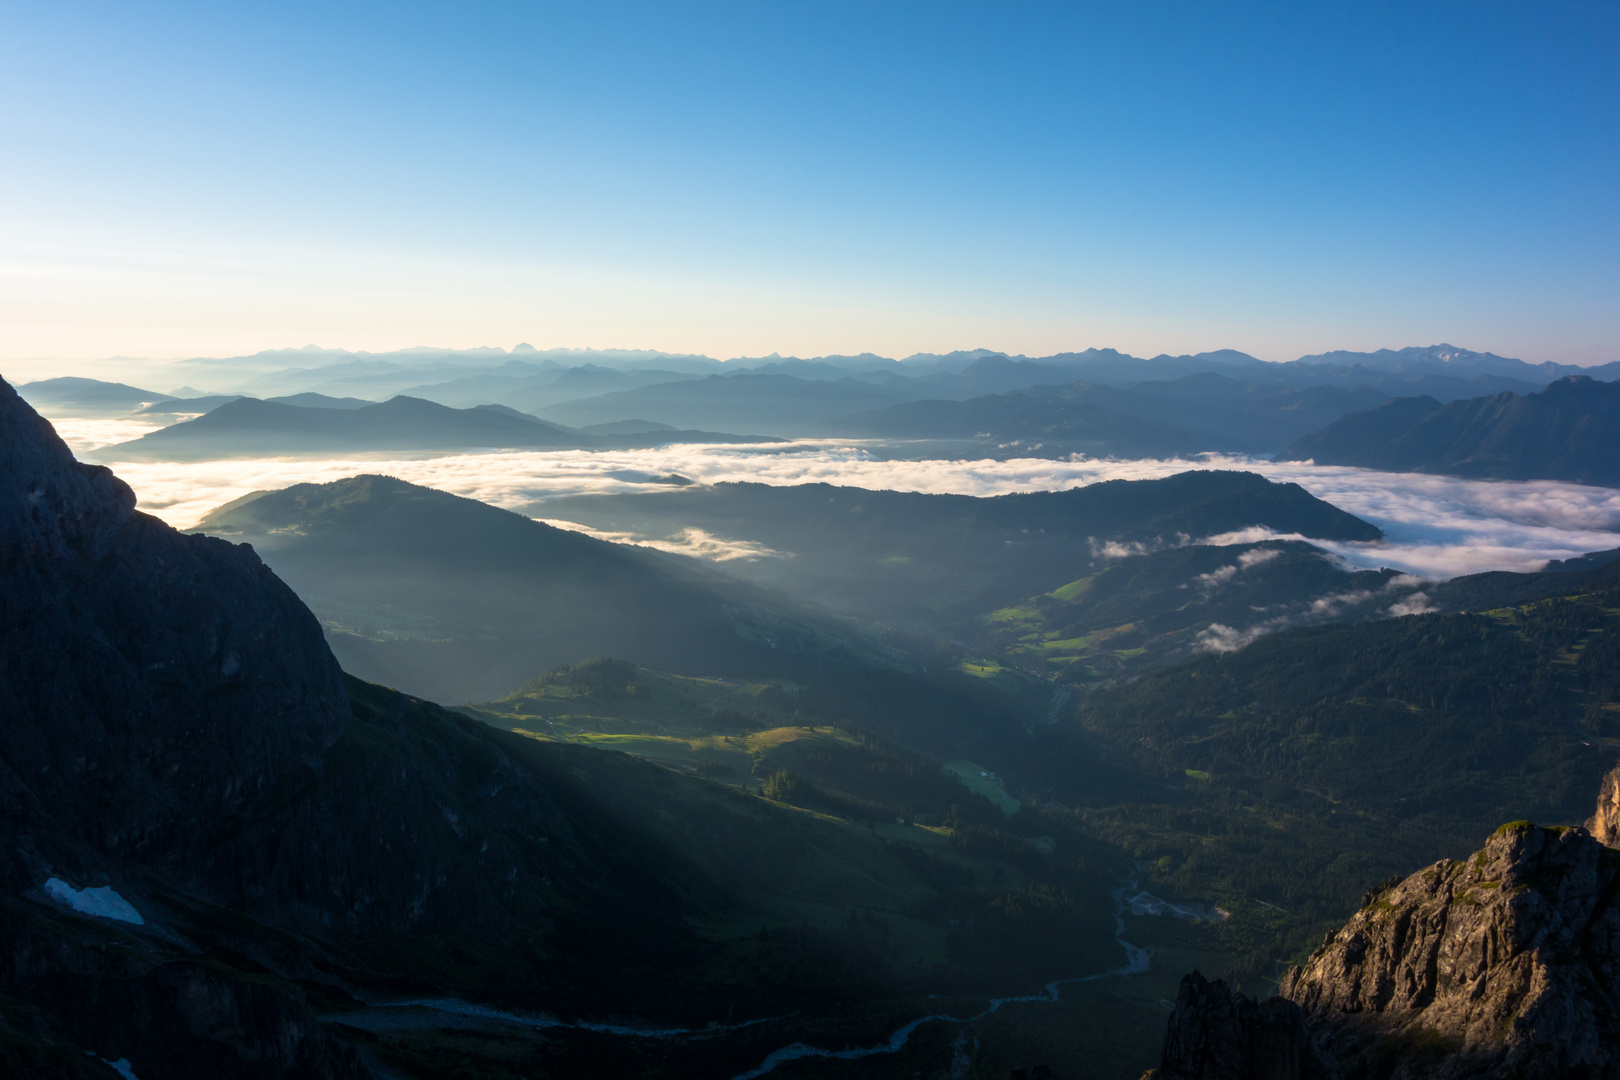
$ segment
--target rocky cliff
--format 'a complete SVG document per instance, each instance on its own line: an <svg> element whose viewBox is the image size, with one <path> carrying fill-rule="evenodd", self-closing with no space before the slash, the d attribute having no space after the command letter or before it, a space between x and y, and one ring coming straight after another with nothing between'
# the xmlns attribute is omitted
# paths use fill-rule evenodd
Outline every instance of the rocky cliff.
<svg viewBox="0 0 1620 1080"><path fill-rule="evenodd" d="M294 771L316 765L349 723L341 673L308 609L244 546L181 534L135 509L132 490L104 468L78 464L50 426L0 381L0 729L0 805L6 829L25 838L14 862L0 873L34 875L48 862L62 870L100 856L135 856L148 866L185 861L207 840L218 821L262 802Z"/></svg>
<svg viewBox="0 0 1620 1080"><path fill-rule="evenodd" d="M1464 861L1447 860L1372 890L1350 922L1327 938L1303 966L1287 971L1274 998L1257 1004L1195 974L1187 977L1170 1024L1159 1075L1164 1078L1287 1080L1332 1076L1345 1078L1512 1077L1521 1080L1620 1077L1620 858L1582 828L1541 828L1521 821L1497 830L1483 849Z"/></svg>
<svg viewBox="0 0 1620 1080"><path fill-rule="evenodd" d="M258 883L230 877L211 861L234 821L257 818L285 799L287 788L317 769L351 722L342 676L311 614L247 547L179 533L136 510L133 492L106 469L79 464L45 421L0 380L0 1072L17 1076L108 1075L104 1062L137 1057L143 1075L359 1076L358 1058L323 1033L297 988L273 978L252 979L209 956L193 935L180 935L157 897L175 886L205 905Z"/></svg>
<svg viewBox="0 0 1620 1080"><path fill-rule="evenodd" d="M1600 843L1613 848L1620 848L1620 765L1606 774L1602 782L1595 814L1586 822L1586 828Z"/></svg>

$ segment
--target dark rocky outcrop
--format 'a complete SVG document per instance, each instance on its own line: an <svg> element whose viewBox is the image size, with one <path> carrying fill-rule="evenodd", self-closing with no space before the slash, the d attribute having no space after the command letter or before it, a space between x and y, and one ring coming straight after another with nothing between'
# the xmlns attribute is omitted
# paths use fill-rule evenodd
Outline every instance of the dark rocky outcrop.
<svg viewBox="0 0 1620 1080"><path fill-rule="evenodd" d="M174 1075L359 1076L358 1060L322 1030L295 987L261 971L245 978L158 917L166 890L181 888L201 904L264 889L263 874L234 874L215 857L230 845L229 822L260 819L322 764L351 721L342 675L310 613L247 547L179 533L136 510L133 492L105 468L78 464L47 422L0 381L0 1070L14 1076L79 1075L90 1064L136 1055L144 1079ZM153 917L141 926L75 914L49 900L41 887L52 878L83 887L111 887Z"/></svg>
<svg viewBox="0 0 1620 1080"><path fill-rule="evenodd" d="M1169 1024L1157 1080L1326 1080L1334 1074L1309 1040L1302 1009L1281 997L1255 1001L1233 991L1223 981L1210 982L1196 971L1184 977Z"/></svg>
<svg viewBox="0 0 1620 1080"><path fill-rule="evenodd" d="M0 873L31 875L47 862L64 870L97 856L133 856L149 867L186 862L209 840L220 819L264 803L293 772L315 766L344 730L349 717L340 672L311 613L248 547L181 533L134 509L134 493L105 468L78 464L47 422L0 381L0 766L0 806L7 831L18 835L30 867L11 866Z"/></svg>
<svg viewBox="0 0 1620 1080"><path fill-rule="evenodd" d="M1262 1080L1336 1076L1348 1079L1511 1077L1521 1080L1620 1077L1620 856L1577 827L1544 829L1522 821L1499 829L1480 852L1462 861L1447 860L1371 891L1359 911L1306 961L1283 976L1276 998L1257 1004L1192 974L1185 979L1164 1048L1160 1077Z"/></svg>

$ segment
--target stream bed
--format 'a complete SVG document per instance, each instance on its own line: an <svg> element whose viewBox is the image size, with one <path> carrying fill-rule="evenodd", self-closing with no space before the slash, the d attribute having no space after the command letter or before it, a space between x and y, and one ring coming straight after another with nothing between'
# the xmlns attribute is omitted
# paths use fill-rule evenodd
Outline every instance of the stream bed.
<svg viewBox="0 0 1620 1080"><path fill-rule="evenodd" d="M379 1034L432 1028L473 1030L526 1029L537 1032L566 1030L644 1039L694 1040L711 1038L788 1018L768 1017L732 1024L712 1023L702 1028L641 1026L563 1019L552 1015L510 1012L451 998L429 998L380 1003L362 1011L325 1015L322 1020ZM1116 927L1115 940L1125 951L1125 964L1104 972L1050 981L1035 993L986 999L983 1008L962 1016L942 1011L913 1018L873 1045L833 1049L799 1041L770 1052L753 1068L737 1074L732 1080L755 1080L792 1061L816 1058L847 1061L901 1052L920 1028L935 1023L964 1026L993 1015L1004 1006L1014 1004L1058 1003L1064 987L1148 972L1153 950L1125 941L1125 916L1142 906L1142 895L1134 881L1113 891ZM971 1056L963 1037L952 1048L964 1068Z"/></svg>

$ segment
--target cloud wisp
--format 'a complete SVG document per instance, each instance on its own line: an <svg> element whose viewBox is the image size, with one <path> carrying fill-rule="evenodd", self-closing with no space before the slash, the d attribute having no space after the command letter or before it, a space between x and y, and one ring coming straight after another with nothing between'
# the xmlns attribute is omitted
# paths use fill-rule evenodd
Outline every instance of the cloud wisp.
<svg viewBox="0 0 1620 1080"><path fill-rule="evenodd" d="M365 455L320 459L269 458L191 463L113 463L140 496L142 508L180 527L191 526L215 506L249 492L381 472L504 507L518 508L564 496L597 493L671 490L649 479L677 473L702 483L749 481L776 484L826 483L869 488L977 495L1072 488L1112 479L1149 479L1200 468L1248 469L1280 482L1291 482L1385 530L1387 540L1370 544L1312 541L1353 567L1388 567L1430 580L1493 569L1534 570L1552 560L1620 546L1620 490L1549 481L1480 481L1213 455L1164 460L1042 459L894 460L878 452L879 444L824 440L804 440L775 446L685 445L626 451L510 451L436 455ZM108 432L77 421L62 424L62 432L81 452L99 444ZM1200 541L1225 545L1289 538L1256 528ZM697 539L672 538L666 542L694 553L704 545Z"/></svg>
<svg viewBox="0 0 1620 1080"><path fill-rule="evenodd" d="M644 546L719 563L770 558L791 558L793 553L778 551L757 542L724 539L697 527L689 527L669 536L658 539L646 539L634 533L604 531L566 520L539 518L542 523L558 528L578 532L611 542Z"/></svg>

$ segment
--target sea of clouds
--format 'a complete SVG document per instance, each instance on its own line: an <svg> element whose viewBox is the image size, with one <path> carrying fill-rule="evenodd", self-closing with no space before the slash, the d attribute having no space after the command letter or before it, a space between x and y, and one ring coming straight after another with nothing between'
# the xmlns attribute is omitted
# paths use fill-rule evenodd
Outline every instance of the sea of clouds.
<svg viewBox="0 0 1620 1080"><path fill-rule="evenodd" d="M982 495L1072 488L1111 479L1144 479L1204 468L1251 470L1277 481L1289 481L1385 530L1386 541L1368 544L1315 541L1355 567L1392 567L1431 580L1494 569L1535 570L1551 560L1620 547L1620 490L1548 481L1477 481L1215 455L1166 460L1044 459L892 460L877 445L846 441L804 440L771 446L685 445L626 451L509 451L436 455L372 455L337 458L271 458L189 463L109 462L137 492L141 508L179 527L191 527L214 507L250 492L377 472L516 510L562 496L594 493L671 490L657 479L673 472L697 482L746 481L780 484L819 482L868 488ZM121 421L55 421L66 442L82 455L138 435L155 426ZM742 550L727 539L691 530L668 538L620 536L715 560L766 554ZM1220 537L1218 543L1244 543L1273 536L1262 529Z"/></svg>

